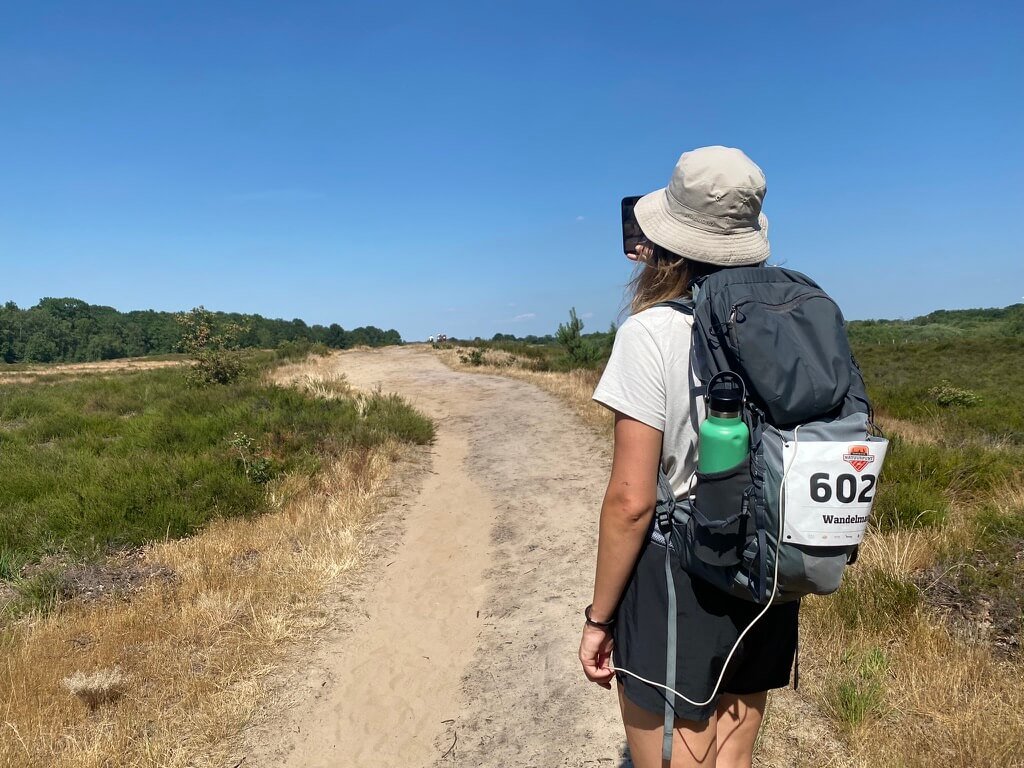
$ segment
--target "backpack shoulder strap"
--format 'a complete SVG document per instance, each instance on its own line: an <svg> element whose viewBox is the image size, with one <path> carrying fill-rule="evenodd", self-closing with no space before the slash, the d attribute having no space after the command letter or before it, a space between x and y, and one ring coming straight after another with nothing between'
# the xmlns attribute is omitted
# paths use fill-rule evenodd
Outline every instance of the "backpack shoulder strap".
<svg viewBox="0 0 1024 768"><path fill-rule="evenodd" d="M681 313L691 317L695 317L695 305L693 300L685 297L681 297L656 303L654 306L662 306L669 307ZM706 387L702 384L700 385L691 387L691 390L695 396L701 397L706 394Z"/></svg>
<svg viewBox="0 0 1024 768"><path fill-rule="evenodd" d="M681 298L672 299L660 302L653 306L664 306L672 308L684 314L693 316L694 312L694 305L691 299L679 297Z"/></svg>

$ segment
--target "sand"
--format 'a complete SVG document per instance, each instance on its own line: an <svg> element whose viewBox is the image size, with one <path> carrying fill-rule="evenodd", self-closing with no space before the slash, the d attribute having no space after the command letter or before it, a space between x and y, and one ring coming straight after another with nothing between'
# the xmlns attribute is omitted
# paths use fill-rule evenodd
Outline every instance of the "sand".
<svg viewBox="0 0 1024 768"><path fill-rule="evenodd" d="M409 476L384 527L382 554L353 593L335 601L333 627L316 647L298 649L277 682L271 702L246 735L231 766L301 768L383 766L629 766L613 693L585 681L576 657L584 607L591 593L599 507L610 464L610 447L555 398L532 385L509 378L452 372L426 349L405 347L340 354L337 364L355 386L400 393L439 423L437 440L416 478Z"/></svg>

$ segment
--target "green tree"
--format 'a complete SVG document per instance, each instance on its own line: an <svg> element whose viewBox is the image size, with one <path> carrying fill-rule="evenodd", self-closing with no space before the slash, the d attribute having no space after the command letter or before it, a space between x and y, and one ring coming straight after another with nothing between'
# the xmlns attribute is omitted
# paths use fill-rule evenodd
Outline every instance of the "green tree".
<svg viewBox="0 0 1024 768"><path fill-rule="evenodd" d="M569 359L571 365L578 367L590 367L599 361L601 357L601 351L599 347L582 337L583 321L578 318L574 306L570 311L570 318L568 324L560 324L555 335L556 342L563 347Z"/></svg>
<svg viewBox="0 0 1024 768"><path fill-rule="evenodd" d="M56 361L59 357L59 353L57 345L54 341L43 333L36 333L31 336L25 346L24 359L29 362L47 363Z"/></svg>

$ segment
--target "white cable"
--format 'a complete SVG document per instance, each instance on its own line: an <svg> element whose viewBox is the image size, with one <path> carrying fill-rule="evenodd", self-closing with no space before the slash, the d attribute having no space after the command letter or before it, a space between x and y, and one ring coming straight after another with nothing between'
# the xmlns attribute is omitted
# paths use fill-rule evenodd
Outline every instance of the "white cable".
<svg viewBox="0 0 1024 768"><path fill-rule="evenodd" d="M660 688L680 698L694 706L701 707L710 704L716 697L729 664L740 643L753 626L764 616L772 605L777 592L779 555L785 525L784 493L790 471L794 465L798 448L798 425L794 430L794 452L788 468L786 468L780 485L779 498L779 526L776 545L772 592L768 602L763 609L740 634L727 657L715 686L711 695L706 701L697 702L668 686L644 678L625 668L614 668L615 673L624 673L646 684ZM665 545L668 546L668 538Z"/></svg>

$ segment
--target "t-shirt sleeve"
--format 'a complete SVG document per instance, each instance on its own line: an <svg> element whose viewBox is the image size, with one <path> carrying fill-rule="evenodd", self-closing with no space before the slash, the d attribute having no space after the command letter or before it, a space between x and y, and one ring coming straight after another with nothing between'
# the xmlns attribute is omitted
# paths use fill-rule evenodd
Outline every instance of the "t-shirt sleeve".
<svg viewBox="0 0 1024 768"><path fill-rule="evenodd" d="M592 398L604 406L664 432L666 421L666 409L665 364L660 350L650 332L635 317L631 317L618 329L610 358Z"/></svg>

